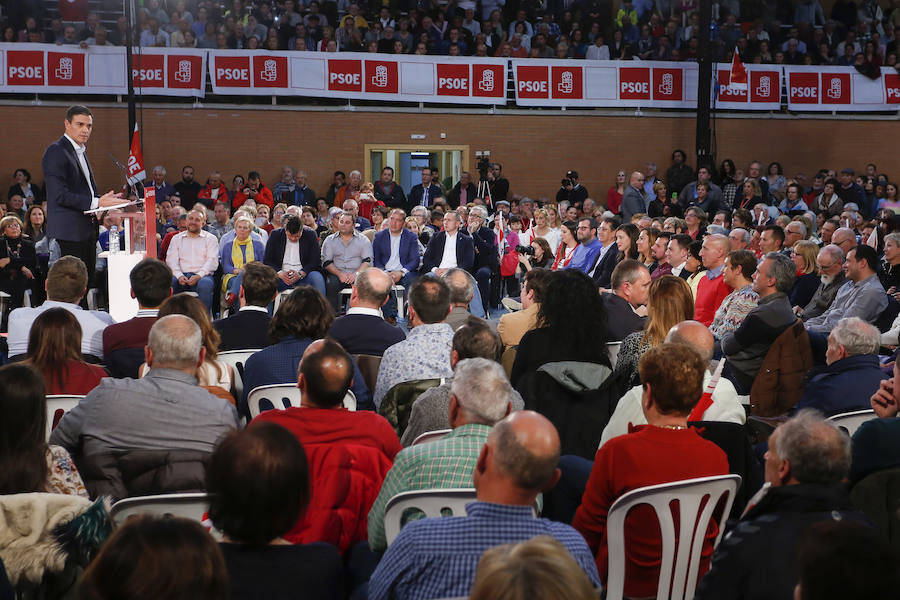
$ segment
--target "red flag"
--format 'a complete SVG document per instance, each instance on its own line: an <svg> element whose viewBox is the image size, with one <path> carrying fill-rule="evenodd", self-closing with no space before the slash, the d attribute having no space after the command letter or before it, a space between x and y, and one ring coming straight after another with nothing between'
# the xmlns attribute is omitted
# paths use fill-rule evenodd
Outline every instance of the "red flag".
<svg viewBox="0 0 900 600"><path fill-rule="evenodd" d="M747 89L748 78L746 69L743 64L740 58L739 53L737 48L735 48L730 72L730 76L728 86L731 88L745 90Z"/></svg>
<svg viewBox="0 0 900 600"><path fill-rule="evenodd" d="M143 159L142 155L139 129L136 123L127 163L127 180L130 185L135 185L142 182L147 177L143 163Z"/></svg>

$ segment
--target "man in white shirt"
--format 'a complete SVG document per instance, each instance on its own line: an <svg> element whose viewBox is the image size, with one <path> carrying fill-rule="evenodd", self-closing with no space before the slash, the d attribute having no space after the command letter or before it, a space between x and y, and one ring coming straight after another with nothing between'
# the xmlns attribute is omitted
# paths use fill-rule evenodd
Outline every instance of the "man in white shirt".
<svg viewBox="0 0 900 600"><path fill-rule="evenodd" d="M449 212L445 215L443 223L444 230L435 233L430 242L423 258L423 272L432 273L440 277L449 269L457 267L471 272L474 265L474 244L471 236L459 232L460 219L456 212Z"/></svg>
<svg viewBox="0 0 900 600"><path fill-rule="evenodd" d="M49 270L46 284L47 300L37 308L17 308L10 313L7 339L10 357L26 355L31 326L34 320L43 312L52 308L62 308L72 313L81 325L82 333L81 352L103 360L103 330L114 321L107 312L83 310L78 304L86 291L88 280L87 269L81 260L73 256L63 256L57 260Z"/></svg>
<svg viewBox="0 0 900 600"><path fill-rule="evenodd" d="M743 425L746 420L746 413L731 382L720 376L714 384L714 375L707 369L704 375L704 397L712 387L711 402L704 410L703 397L695 410L698 415L693 415L687 420L731 422ZM601 439L601 446L611 439L629 433L629 425L638 426L647 423L641 407L643 389L640 385L632 388L620 399L613 414L603 432ZM683 321L671 329L666 338L666 343L681 343L691 346L699 352L705 363L711 361L713 355L714 339L708 328L701 323L694 321Z"/></svg>
<svg viewBox="0 0 900 600"><path fill-rule="evenodd" d="M207 218L198 210L193 210L187 214L187 230L176 235L172 239L167 252L166 262L173 272L173 293L189 291L196 292L207 309L211 311L214 285L213 274L219 265L218 246L216 236L203 229Z"/></svg>
<svg viewBox="0 0 900 600"><path fill-rule="evenodd" d="M667 246L665 257L666 262L672 266L670 274L685 279L691 274L685 270L686 263L690 253L690 245L693 240L687 234L679 234L672 236Z"/></svg>

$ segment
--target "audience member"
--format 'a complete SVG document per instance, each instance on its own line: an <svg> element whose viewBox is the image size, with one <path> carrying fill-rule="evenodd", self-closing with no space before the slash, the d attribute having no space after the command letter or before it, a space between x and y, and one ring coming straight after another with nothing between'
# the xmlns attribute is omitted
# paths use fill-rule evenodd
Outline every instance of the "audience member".
<svg viewBox="0 0 900 600"><path fill-rule="evenodd" d="M78 598L86 600L117 600L123 598L134 600L153 600L161 598L207 600L226 600L229 596L228 574L220 549L203 525L199 521L168 515L162 516L140 515L127 521L108 539L83 576L78 589Z"/></svg>
<svg viewBox="0 0 900 600"><path fill-rule="evenodd" d="M454 267L446 271L442 277L447 284L449 290L450 304L451 310L444 321L455 331L467 321L470 315L469 306L475 296L476 284L474 277L467 271Z"/></svg>
<svg viewBox="0 0 900 600"><path fill-rule="evenodd" d="M401 437L401 442L405 448L412 445L418 436L427 432L450 428L449 411L452 378L442 384L431 388L422 393L412 405L408 424ZM455 370L460 361L472 358L481 358L500 363L502 347L498 334L480 319L471 316L468 321L455 332L450 357L451 368ZM512 410L520 410L525 406L519 392L512 390Z"/></svg>
<svg viewBox="0 0 900 600"><path fill-rule="evenodd" d="M226 539L220 545L228 572L232 600L247 600L261 596L278 600L294 598L301 589L304 597L329 600L339 597L342 591L342 562L337 548L326 543L292 544L283 537L293 528L310 503L311 495L309 466L303 447L294 435L282 426L262 421L243 431L231 433L220 442L212 456L207 474L207 491L210 495L209 518Z"/></svg>
<svg viewBox="0 0 900 600"><path fill-rule="evenodd" d="M597 453L582 501L573 521L573 527L583 535L596 556L597 567L602 579L606 580L608 563L607 519L610 508L617 498L630 491L645 486L692 478L728 474L729 467L726 455L713 443L703 439L695 429L686 427L688 416L701 398L706 364L692 347L680 344L665 344L648 350L640 361L640 376L643 388L641 406L648 425L639 426L632 433L611 439ZM630 543L626 545L624 594L629 597L650 597L656 592L662 554L662 542L653 508L645 505L633 509L625 518L625 535ZM712 521L705 537L699 572L705 572L718 527Z"/></svg>
<svg viewBox="0 0 900 600"><path fill-rule="evenodd" d="M4 415L0 423L0 495L21 494L36 492L75 495L87 498L85 486L67 450L61 446L48 444L46 440L46 430L48 415L45 398L44 383L39 372L27 364L13 364L0 368L0 414Z"/></svg>
<svg viewBox="0 0 900 600"><path fill-rule="evenodd" d="M544 364L561 361L575 361L592 363L612 367L606 346L607 334L603 318L603 304L593 282L579 270L565 269L551 273L543 300L540 305L536 319L538 327L525 333L519 344L510 378L511 384L518 390L520 379L526 374L536 371ZM573 315L578 315L578 319L573 319Z"/></svg>
<svg viewBox="0 0 900 600"><path fill-rule="evenodd" d="M831 305L838 291L847 282L843 266L844 262L844 254L839 246L832 244L827 244L819 251L816 260L817 269L819 274L820 283L808 304L803 307L794 307L795 312L805 321L823 314Z"/></svg>
<svg viewBox="0 0 900 600"><path fill-rule="evenodd" d="M276 296L278 279L273 268L258 261L253 261L244 266L238 297L240 308L236 314L214 321L213 325L220 338L218 349L222 351L260 349L269 345L271 341L268 335L268 327L271 320L267 308L273 301Z"/></svg>
<svg viewBox="0 0 900 600"><path fill-rule="evenodd" d="M211 453L219 437L238 426L236 410L226 401L199 387L195 373L206 357L200 327L186 315L169 315L158 320L151 329L146 350L146 363L151 371L142 379L106 379L65 415L51 435L51 442L83 457L85 465L81 472L91 494L108 493L117 499L130 493L148 494L202 487L202 454ZM159 451L151 457L149 452L138 464L116 465L119 470L134 469L117 480L109 475L111 456L116 464L133 451ZM135 486L132 490L125 487L125 481Z"/></svg>
<svg viewBox="0 0 900 600"><path fill-rule="evenodd" d="M390 211L387 229L376 232L372 242L373 256L373 266L383 270L390 276L392 285L399 285L408 290L416 276L420 260L418 239L415 234L404 227L406 214L401 208L395 208ZM396 306L390 305L385 305L384 311L386 318L398 318ZM402 196L402 189L397 185L397 189ZM376 184L376 196L378 190Z"/></svg>
<svg viewBox="0 0 900 600"><path fill-rule="evenodd" d="M471 236L460 231L460 223L459 216L454 212L449 212L443 219L443 230L435 233L429 242L423 257L422 273L433 273L440 277L451 268L457 267L472 272L475 263L474 243Z"/></svg>
<svg viewBox="0 0 900 600"><path fill-rule="evenodd" d="M96 358L98 362L104 357L102 339L104 329L114 322L109 314L104 312L83 310L78 304L86 292L88 283L87 270L83 262L74 256L63 256L55 262L48 272L47 283L47 299L41 306L34 308L19 308L10 313L7 341L9 346L9 356L14 357L26 354L31 325L42 312L56 307L63 308L73 313L81 326L82 332L81 351L83 355Z"/></svg>
<svg viewBox="0 0 900 600"><path fill-rule="evenodd" d="M451 433L439 440L409 447L399 453L386 477L368 517L369 545L373 551L382 552L387 548L384 525L385 508L390 499L402 492L424 489L471 487L475 463L493 425L511 411L514 392L502 368L495 360L483 358L467 358L456 363L453 381L450 386L448 402L448 417Z"/></svg>
<svg viewBox="0 0 900 600"><path fill-rule="evenodd" d="M693 318L694 310L693 298L688 285L683 279L670 275L665 275L651 282L647 301L648 315L645 328L629 334L623 340L616 360L615 373L624 383L629 385L637 379L638 367L641 356L652 347L662 344L670 329L679 323Z"/></svg>
<svg viewBox="0 0 900 600"><path fill-rule="evenodd" d="M336 319L329 330L328 335L340 343L347 352L353 355L361 354L376 356L382 356L387 348L405 339L402 329L389 325L382 316L382 309L390 300L390 292L392 284L392 277L380 268L373 268L360 272L355 278L346 315Z"/></svg>
<svg viewBox="0 0 900 600"><path fill-rule="evenodd" d="M273 230L265 248L264 263L276 271L278 279L278 291L282 291L300 286L312 286L324 296L326 292L325 281L320 271L321 263L319 247L315 231L302 226L300 218L294 215L283 218L283 227Z"/></svg>
<svg viewBox="0 0 900 600"><path fill-rule="evenodd" d="M221 245L219 261L222 267L222 292L225 296L225 305L230 308L236 302L241 284L244 266L264 256L264 246L261 240L252 239L250 234L254 225L250 217L244 214L240 214L234 218L235 236L232 242Z"/></svg>
<svg viewBox="0 0 900 600"><path fill-rule="evenodd" d="M177 234L173 237L166 254L166 262L174 274L172 286L174 293L189 291L197 293L207 310L211 312L214 287L213 276L219 265L219 244L216 236L203 229L207 218L198 210L191 210L187 216L187 230Z"/></svg>
<svg viewBox="0 0 900 600"><path fill-rule="evenodd" d="M301 406L263 412L251 422L251 428L258 423L271 422L285 427L302 442L311 470L312 489L316 491L308 508L285 537L290 543L308 543L322 541L336 545L343 554L355 544L366 540L366 516L396 455L401 449L397 435L385 418L370 411L348 411L341 405L354 376L354 366L351 358L335 341L318 339L307 346L300 361L296 385L301 391Z"/></svg>
<svg viewBox="0 0 900 600"><path fill-rule="evenodd" d="M807 409L778 427L768 439L768 450L765 455L765 477L767 485L760 494L753 498L735 528L721 541L714 554L710 570L702 580L695 597L705 599L741 597L750 600L790 597L798 579L797 549L804 534L812 524L824 521L853 521L866 524L867 518L854 507L841 480L847 477L850 466L850 440L835 424L822 418L816 411Z"/></svg>
<svg viewBox="0 0 900 600"><path fill-rule="evenodd" d="M795 277L795 266L787 256L778 252L769 252L758 266L753 276L753 289L759 295L758 306L751 310L737 329L724 335L719 341L721 349L728 361L722 374L732 381L739 394L748 394L759 369L775 340L789 327L798 321L792 310L787 295L791 288Z"/></svg>
<svg viewBox="0 0 900 600"><path fill-rule="evenodd" d="M444 322L450 311L450 291L444 280L438 277L422 277L414 282L409 292L409 323L412 328L405 340L396 343L385 350L378 374L376 388L373 399L376 407L380 407L382 400L389 390L399 383L423 379L452 377L453 372L450 363L450 353L454 329Z"/></svg>
<svg viewBox="0 0 900 600"><path fill-rule="evenodd" d="M840 319L851 317L858 317L867 322L872 323L881 315L888 303L887 296L877 276L877 255L875 250L868 246L858 246L848 251L844 269L848 281L838 291L830 307L821 315L807 319L805 324L815 351L818 340L823 347L827 335Z"/></svg>
<svg viewBox="0 0 900 600"><path fill-rule="evenodd" d="M158 308L172 293L172 272L165 262L147 257L134 266L129 275L131 286L131 296L138 301L138 312L133 318L123 322L111 324L103 330L103 352L106 368L112 376L138 378L138 370L144 359L144 351L150 329L157 319Z"/></svg>
<svg viewBox="0 0 900 600"><path fill-rule="evenodd" d="M820 277L817 272L817 266L816 262L819 251L818 245L812 241L804 239L796 242L791 248L790 255L797 268L795 282L789 294L789 298L792 306L806 306L812 299L820 285Z"/></svg>
<svg viewBox="0 0 900 600"><path fill-rule="evenodd" d="M486 315L490 300L492 279L499 277L499 265L498 242L497 237L493 231L485 225L488 219L487 209L482 206L473 206L467 217L467 231L473 240L475 255L474 263L472 271L478 285L478 293L481 297L483 309ZM555 246L550 247L555 250Z"/></svg>
<svg viewBox="0 0 900 600"><path fill-rule="evenodd" d="M323 242L321 255L322 265L326 272L326 296L336 312L341 309L338 296L340 291L351 286L357 273L371 266L373 257L372 243L363 235L354 229L353 215L345 211L339 218L338 225L338 231L328 236Z"/></svg>
<svg viewBox="0 0 900 600"><path fill-rule="evenodd" d="M502 315L497 325L497 330L503 343L504 348L509 348L518 345L525 333L537 327L537 317L551 274L551 270L538 268L529 270L524 277L521 300L522 310Z"/></svg>
<svg viewBox="0 0 900 600"><path fill-rule="evenodd" d="M81 327L73 314L62 308L52 308L38 315L31 327L26 363L33 367L42 375L47 394L85 395L97 386L108 374L102 367L84 362L81 355Z"/></svg>
<svg viewBox="0 0 900 600"><path fill-rule="evenodd" d="M828 348L826 354L827 366L814 368L807 373L802 400L797 404L796 409L815 408L828 416L870 408L869 399L879 388L880 382L888 377L882 369L878 356L880 334L876 328L856 317L851 317L840 320L828 336Z"/></svg>
<svg viewBox="0 0 900 600"><path fill-rule="evenodd" d="M598 222L591 217L579 219L576 232L576 238L579 244L575 249L573 255L566 268L571 269L576 269L590 276L593 272L603 245L597 238Z"/></svg>
<svg viewBox="0 0 900 600"><path fill-rule="evenodd" d="M414 599L460 597L469 593L479 560L486 549L500 544L524 541L540 535L550 535L562 543L596 587L599 581L590 551L582 538L569 525L534 517L533 506L537 495L552 488L559 478L558 462L560 445L556 430L546 418L532 411L517 411L494 426L479 454L473 476L478 501L466 505L467 517L419 520L407 524L389 547L369 582L369 599L376 600L389 598Z"/></svg>
<svg viewBox="0 0 900 600"><path fill-rule="evenodd" d="M900 378L900 367L895 361L892 377L881 381L879 388L870 398L871 406L878 418L864 422L853 435L852 446L852 465L849 478L852 484L858 482L868 474L892 467L900 466L900 446L897 442L900 429L900 418L898 418L898 407L900 407L900 385L896 385Z"/></svg>
<svg viewBox="0 0 900 600"><path fill-rule="evenodd" d="M599 289L607 289L611 288L611 280L613 271L619 260L619 249L616 242L616 231L619 221L614 217L604 217L598 225L597 236L602 245L593 268L592 278Z"/></svg>
<svg viewBox="0 0 900 600"><path fill-rule="evenodd" d="M743 425L747 415L732 383L723 377L713 382L713 375L707 367L703 374L703 395L688 417L687 421L712 421L736 423ZM643 387L635 384L616 404L614 412L603 431L601 439L601 447L612 438L630 433L633 426L643 425L647 423L642 407ZM670 344L682 344L692 347L700 356L705 365L710 365L713 356L714 340L709 329L696 321L686 320L673 326L667 333L663 343Z"/></svg>
<svg viewBox="0 0 900 600"><path fill-rule="evenodd" d="M540 598L566 598L570 600L595 600L597 593L587 575L561 543L551 536L539 536L516 544L503 544L486 550L479 561L469 600L516 600L527 597Z"/></svg>
<svg viewBox="0 0 900 600"><path fill-rule="evenodd" d="M637 260L625 259L615 267L611 279L612 293L601 293L600 298L602 306L602 318L607 341L620 341L633 332L643 329L646 323L647 307L651 279L649 270Z"/></svg>
<svg viewBox="0 0 900 600"><path fill-rule="evenodd" d="M720 234L712 234L704 238L700 255L703 265L706 269L698 284L695 303L695 319L705 325L710 326L720 305L732 290L725 281L723 273L725 259L730 251L730 245L727 237Z"/></svg>
<svg viewBox="0 0 900 600"><path fill-rule="evenodd" d="M312 342L325 337L334 319L333 312L329 304L319 292L309 287L299 287L283 298L278 310L270 322L267 332L272 344L253 354L246 360L243 378L244 398L238 400L238 410L244 416L250 416L247 401L250 392L255 388L266 385L295 383L299 365L304 352ZM352 391L356 397L358 410L371 409L372 405L370 393L358 368L353 364Z"/></svg>
<svg viewBox="0 0 900 600"><path fill-rule="evenodd" d="M709 328L715 338L720 339L726 334L735 331L757 305L760 297L753 288L753 276L757 268L757 258L752 252L745 250L733 250L726 256L723 272L724 283L733 290L721 303Z"/></svg>

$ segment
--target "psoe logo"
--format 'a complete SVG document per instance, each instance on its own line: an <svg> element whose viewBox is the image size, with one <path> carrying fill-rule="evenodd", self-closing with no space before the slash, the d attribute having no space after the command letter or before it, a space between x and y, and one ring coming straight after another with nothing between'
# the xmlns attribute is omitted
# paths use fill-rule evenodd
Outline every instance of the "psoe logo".
<svg viewBox="0 0 900 600"><path fill-rule="evenodd" d="M174 75L176 81L183 83L187 83L191 82L191 64L190 60L184 59L186 60L180 60L178 64L178 68Z"/></svg>
<svg viewBox="0 0 900 600"><path fill-rule="evenodd" d="M375 73L372 78L372 85L376 87L387 87L388 83L388 68L384 65L377 65L375 68Z"/></svg>
<svg viewBox="0 0 900 600"><path fill-rule="evenodd" d="M264 63L263 70L259 75L262 80L269 82L273 82L277 81L278 77L277 62L273 59L267 59Z"/></svg>
<svg viewBox="0 0 900 600"><path fill-rule="evenodd" d="M64 57L59 60L58 66L55 72L56 77L61 80L72 80L73 76L73 62L72 58Z"/></svg>
<svg viewBox="0 0 900 600"><path fill-rule="evenodd" d="M487 69L482 72L482 78L477 85L479 90L483 92L493 92L495 83L494 76L494 71Z"/></svg>
<svg viewBox="0 0 900 600"><path fill-rule="evenodd" d="M668 96L673 94L674 90L674 78L673 74L669 73L664 73L661 78L661 82L658 89L659 94Z"/></svg>
<svg viewBox="0 0 900 600"><path fill-rule="evenodd" d="M764 97L768 97L771 93L771 76L765 75L760 77L756 90L757 95Z"/></svg>
<svg viewBox="0 0 900 600"><path fill-rule="evenodd" d="M574 87L574 77L572 72L567 70L561 73L561 80L557 87L559 92L567 94L572 94Z"/></svg>

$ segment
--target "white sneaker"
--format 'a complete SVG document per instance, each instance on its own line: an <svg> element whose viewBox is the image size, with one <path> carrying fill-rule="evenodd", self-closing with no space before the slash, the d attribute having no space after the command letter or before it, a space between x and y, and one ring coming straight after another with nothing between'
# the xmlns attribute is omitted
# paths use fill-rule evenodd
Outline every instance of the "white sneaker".
<svg viewBox="0 0 900 600"><path fill-rule="evenodd" d="M523 307L521 302L517 301L510 297L506 297L501 300L502 305L507 308L511 312L521 311Z"/></svg>

